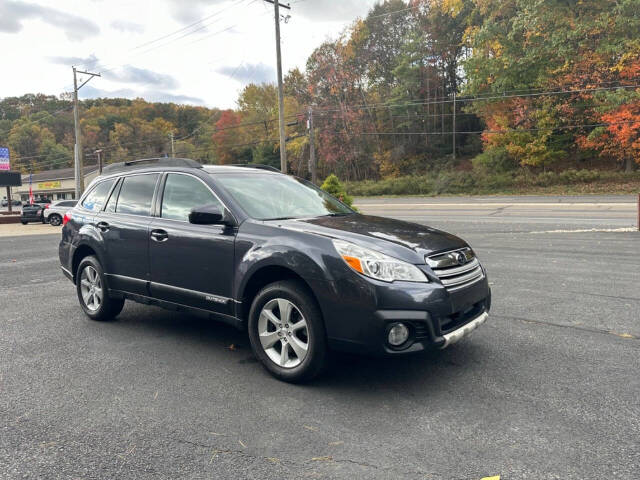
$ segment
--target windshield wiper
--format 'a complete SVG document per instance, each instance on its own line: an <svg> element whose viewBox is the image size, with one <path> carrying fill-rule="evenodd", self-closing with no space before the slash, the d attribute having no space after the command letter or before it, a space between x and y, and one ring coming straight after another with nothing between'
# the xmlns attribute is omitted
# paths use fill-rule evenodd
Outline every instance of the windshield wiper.
<svg viewBox="0 0 640 480"><path fill-rule="evenodd" d="M285 217L279 217L264 219L264 221L270 221L281 220L285 220L294 219L298 217L287 216L283 216Z"/></svg>
<svg viewBox="0 0 640 480"><path fill-rule="evenodd" d="M354 213L352 212L332 212L321 216L328 216L332 217L343 216L351 215Z"/></svg>

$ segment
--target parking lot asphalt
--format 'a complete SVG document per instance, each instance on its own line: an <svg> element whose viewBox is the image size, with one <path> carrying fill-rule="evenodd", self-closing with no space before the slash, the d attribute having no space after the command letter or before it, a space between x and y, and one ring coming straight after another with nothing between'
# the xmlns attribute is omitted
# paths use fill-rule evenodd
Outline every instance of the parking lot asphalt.
<svg viewBox="0 0 640 480"><path fill-rule="evenodd" d="M632 197L589 197L589 202L550 201L545 198L502 198L499 207L477 198L435 199L364 199L357 202L362 212L422 222L460 235L471 243L487 268L493 292L491 320L465 340L446 350L402 358L384 359L335 354L329 372L309 385L295 386L275 381L255 362L244 334L210 320L128 302L118 321L108 323L89 322L80 311L73 286L59 273L57 253L59 234L0 237L0 478L381 478L478 479L498 474L504 479L636 479L640 470L640 235L634 230L635 214Z"/></svg>

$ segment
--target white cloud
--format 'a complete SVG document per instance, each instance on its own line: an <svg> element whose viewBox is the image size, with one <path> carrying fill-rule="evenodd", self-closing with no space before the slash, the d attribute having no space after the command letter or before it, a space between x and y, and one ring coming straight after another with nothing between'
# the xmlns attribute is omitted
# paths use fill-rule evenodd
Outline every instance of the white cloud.
<svg viewBox="0 0 640 480"><path fill-rule="evenodd" d="M261 63L256 64L246 64L223 66L215 69L216 72L238 81L244 84L252 83L262 83L275 81L276 75L274 67Z"/></svg>
<svg viewBox="0 0 640 480"><path fill-rule="evenodd" d="M72 40L80 40L97 35L100 31L98 24L88 19L53 8L33 3L25 2L18 0L3 0L0 4L0 32L13 33L18 33L23 29L25 21L35 19L64 30L68 38Z"/></svg>
<svg viewBox="0 0 640 480"><path fill-rule="evenodd" d="M80 95L142 97L151 100L183 102L226 108L234 107L238 94L247 82L275 81L275 47L272 5L260 0L167 0L116 2L108 0L81 2L75 0L0 0L0 43L4 70L20 74L3 76L1 96L18 96L30 91L56 95L72 89L71 65L102 74L83 87ZM281 24L283 72L295 67L304 69L308 55L327 38L334 38L359 15L365 14L376 0L291 0L291 20ZM209 19L192 27L185 26L203 18Z"/></svg>
<svg viewBox="0 0 640 480"><path fill-rule="evenodd" d="M168 89L174 89L178 87L179 83L174 77L168 74L160 73L147 69L134 67L129 65L126 65L119 69L108 71L103 74L104 78L120 83L129 83L147 85L151 85Z"/></svg>
<svg viewBox="0 0 640 480"><path fill-rule="evenodd" d="M140 24L123 20L115 20L110 23L111 27L116 30L125 33L130 33L128 32L137 33L143 33L145 30L144 26Z"/></svg>
<svg viewBox="0 0 640 480"><path fill-rule="evenodd" d="M79 97L83 99L108 98L126 98L130 99L141 98L154 102L175 103L185 103L195 105L204 105L205 103L203 99L191 96L155 90L147 90L139 91L134 89L128 88L112 90L105 90L87 85L79 91Z"/></svg>

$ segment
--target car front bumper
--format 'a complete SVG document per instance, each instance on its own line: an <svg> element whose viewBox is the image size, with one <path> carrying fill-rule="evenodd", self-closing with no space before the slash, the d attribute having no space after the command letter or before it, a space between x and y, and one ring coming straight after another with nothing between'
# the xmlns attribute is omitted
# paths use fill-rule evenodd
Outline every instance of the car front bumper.
<svg viewBox="0 0 640 480"><path fill-rule="evenodd" d="M337 350L378 355L396 355L448 347L465 337L488 320L491 303L491 293L485 273L483 280L460 290L450 293L440 282L418 283L400 282L388 283L373 281L357 276L346 277L334 283L328 284L321 291L328 292L318 298L324 316L329 346ZM394 347L387 342L388 330L395 323L402 323L409 328L409 339L402 346Z"/></svg>

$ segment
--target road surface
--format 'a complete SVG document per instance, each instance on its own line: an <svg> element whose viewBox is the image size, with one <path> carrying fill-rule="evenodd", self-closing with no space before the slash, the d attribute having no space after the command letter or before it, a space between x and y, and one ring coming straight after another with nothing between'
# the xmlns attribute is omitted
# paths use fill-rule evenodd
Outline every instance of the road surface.
<svg viewBox="0 0 640 480"><path fill-rule="evenodd" d="M310 385L296 386L275 381L254 360L245 336L231 328L205 319L128 302L118 321L109 323L88 322L78 307L73 286L59 273L57 257L58 234L0 237L0 286L2 293L0 333L0 477L5 478L359 478L474 479L500 474L502 479L637 479L640 465L640 233L632 231L636 213L625 198L589 198L594 205L556 205L546 199L368 199L358 202L363 212L405 218L450 230L471 242L488 270L494 297L491 320L464 341L444 351L396 359L377 359L335 354L330 372Z"/></svg>

